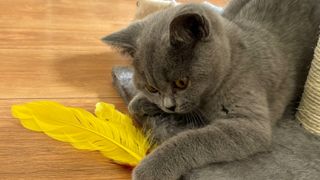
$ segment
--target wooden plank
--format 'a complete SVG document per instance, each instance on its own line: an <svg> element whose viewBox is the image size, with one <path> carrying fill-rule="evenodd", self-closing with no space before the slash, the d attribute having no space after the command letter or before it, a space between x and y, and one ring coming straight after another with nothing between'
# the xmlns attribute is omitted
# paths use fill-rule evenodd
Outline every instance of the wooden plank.
<svg viewBox="0 0 320 180"><path fill-rule="evenodd" d="M224 6L229 0L177 0L177 2L186 3L194 2L195 3L200 3L204 1L210 2L216 5L220 6Z"/></svg>
<svg viewBox="0 0 320 180"><path fill-rule="evenodd" d="M116 92L112 89L110 76L112 66L127 64L130 63L106 46L100 41L101 37L125 26L129 23L134 14L135 5L133 0L130 1L126 0L115 3L111 1L98 0L91 3L85 0L73 1L48 1L32 0L28 1L16 0L16 5L11 5L12 1L0 1L0 58L0 98L22 98L20 97L39 98L80 97L105 97L116 96ZM125 14L120 17L119 14Z"/></svg>
<svg viewBox="0 0 320 180"><path fill-rule="evenodd" d="M0 61L0 99L13 98L21 98L25 97L32 98L51 98L74 97L117 97L117 94L112 86L111 71L112 67L116 65L124 65L129 63L129 60L125 60L116 53L108 51L94 52L80 52L52 50L44 50L41 52L38 50L26 50L22 49L6 50L0 49L0 57L4 59Z"/></svg>

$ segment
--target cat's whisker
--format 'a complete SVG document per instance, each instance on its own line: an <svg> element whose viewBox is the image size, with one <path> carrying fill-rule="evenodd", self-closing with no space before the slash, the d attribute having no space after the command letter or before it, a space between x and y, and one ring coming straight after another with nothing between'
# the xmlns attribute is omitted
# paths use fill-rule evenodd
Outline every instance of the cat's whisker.
<svg viewBox="0 0 320 180"><path fill-rule="evenodd" d="M187 124L191 124L192 123L190 117L190 115L188 113L186 116L187 120Z"/></svg>
<svg viewBox="0 0 320 180"><path fill-rule="evenodd" d="M199 117L200 122L201 120L201 124L203 127L206 123L206 121L207 123L209 119L208 118L201 110L197 108L195 112L197 112L197 113Z"/></svg>
<svg viewBox="0 0 320 180"><path fill-rule="evenodd" d="M186 115L189 119L188 125L192 125L191 126L193 125L192 117L190 113Z"/></svg>
<svg viewBox="0 0 320 180"><path fill-rule="evenodd" d="M196 124L197 126L201 126L202 122L201 118L199 118L199 114L196 110L194 113L194 114L196 118Z"/></svg>
<svg viewBox="0 0 320 180"><path fill-rule="evenodd" d="M198 122L196 121L198 121L197 118L196 114L194 111L192 114L191 112L193 119L192 117L193 121L193 124L192 122L193 128L197 127Z"/></svg>
<svg viewBox="0 0 320 180"><path fill-rule="evenodd" d="M190 115L188 114L186 114L182 116L183 119L186 124L184 125L188 125L192 123L191 120L192 122Z"/></svg>
<svg viewBox="0 0 320 180"><path fill-rule="evenodd" d="M199 126L202 124L201 118L199 118L199 113L196 111L194 111L194 115L196 120L195 121L196 125Z"/></svg>

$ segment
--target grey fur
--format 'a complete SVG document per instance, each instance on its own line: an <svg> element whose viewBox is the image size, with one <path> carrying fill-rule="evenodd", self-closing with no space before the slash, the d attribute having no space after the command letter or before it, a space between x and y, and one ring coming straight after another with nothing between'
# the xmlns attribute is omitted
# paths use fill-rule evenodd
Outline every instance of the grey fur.
<svg viewBox="0 0 320 180"><path fill-rule="evenodd" d="M320 178L320 136L313 136L304 130L291 116L286 116L291 119L285 118L279 121L279 123L274 127L273 136L272 152L268 153L262 153L251 156L243 160L226 163L213 164L209 166L199 168L192 171L185 175L183 179L188 180L268 180L315 180Z"/></svg>
<svg viewBox="0 0 320 180"><path fill-rule="evenodd" d="M320 176L320 136L313 135L306 131L303 127L299 126L299 122L295 120L292 111L288 111L282 120L276 124L273 130L272 150L271 153L260 153L247 158L243 160L226 163L220 163L202 167L194 170L185 175L182 179L191 180L209 180L213 179L218 180L227 180L231 179L244 180L252 180L261 179L272 180L277 179L286 180L290 180L294 179L299 180L309 180L318 179ZM115 85L122 98L127 102L136 94L132 81L133 70L128 67L115 67L112 72Z"/></svg>
<svg viewBox="0 0 320 180"><path fill-rule="evenodd" d="M194 4L181 5L152 15L131 25L126 29L104 38L104 41L119 48L125 53L132 56L134 69L134 83L139 92L129 105L129 110L136 116L142 126L152 130L154 139L161 145L143 160L139 166L135 168L132 179L177 179L191 170L213 163L241 160L257 153L270 150L273 126L282 116L287 106L299 97L303 88L317 38L320 21L320 0L239 0L230 2L221 16L204 5ZM190 85L186 90L178 91L172 87L172 82L187 76L190 80ZM171 98L176 105L176 110L172 112L165 108L163 104L165 98ZM146 83L156 87L161 93L151 94L144 88Z"/></svg>

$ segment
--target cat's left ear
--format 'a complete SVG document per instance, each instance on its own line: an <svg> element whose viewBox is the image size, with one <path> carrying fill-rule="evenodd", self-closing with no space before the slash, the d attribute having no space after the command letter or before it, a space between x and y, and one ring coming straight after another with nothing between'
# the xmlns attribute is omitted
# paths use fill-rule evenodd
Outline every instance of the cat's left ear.
<svg viewBox="0 0 320 180"><path fill-rule="evenodd" d="M170 41L173 46L189 45L200 41L203 40L208 37L210 33L209 31L210 27L208 19L203 15L199 13L185 13L175 17L172 21L170 25Z"/></svg>
<svg viewBox="0 0 320 180"><path fill-rule="evenodd" d="M136 41L138 36L139 36L141 29L141 25L140 25L136 23L134 24L133 24L124 29L109 35L103 38L102 39L103 42L116 48L120 50L121 53L133 57L136 51Z"/></svg>

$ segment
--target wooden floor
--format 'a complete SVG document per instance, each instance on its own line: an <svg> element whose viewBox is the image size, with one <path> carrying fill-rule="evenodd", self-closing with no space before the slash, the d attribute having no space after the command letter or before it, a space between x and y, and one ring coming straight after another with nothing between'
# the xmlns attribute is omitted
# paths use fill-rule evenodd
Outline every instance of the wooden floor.
<svg viewBox="0 0 320 180"><path fill-rule="evenodd" d="M0 0L0 179L117 179L130 179L130 170L112 163L97 152L84 152L74 149L70 145L53 140L43 134L29 131L23 128L16 119L11 118L10 108L13 104L17 104L42 99L54 100L70 106L77 106L92 111L96 102L103 101L116 104L117 108L126 112L125 106L112 86L111 77L111 68L116 65L122 65L129 64L129 60L125 59L100 42L100 38L127 25L133 17L135 10L135 0ZM213 0L216 4L223 5L228 0Z"/></svg>

